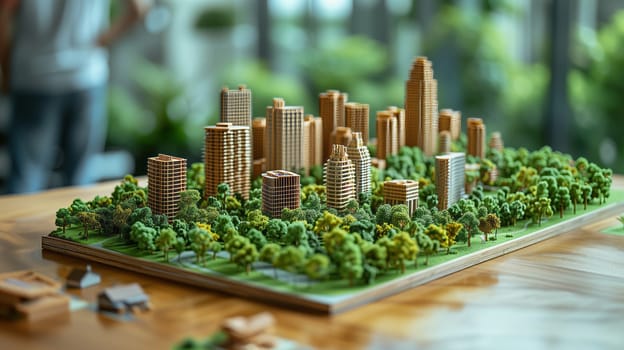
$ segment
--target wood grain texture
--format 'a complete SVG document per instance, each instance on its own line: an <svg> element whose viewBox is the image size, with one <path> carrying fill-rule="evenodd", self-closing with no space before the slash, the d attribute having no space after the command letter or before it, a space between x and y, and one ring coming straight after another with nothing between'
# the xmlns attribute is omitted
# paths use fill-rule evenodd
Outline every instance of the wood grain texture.
<svg viewBox="0 0 624 350"><path fill-rule="evenodd" d="M137 274L95 263L92 268L102 275L102 285L92 288L70 292L88 301L94 302L98 291L111 284L138 282L150 296L154 309L131 322L115 321L86 309L74 312L69 317L34 323L0 321L0 349L166 349L186 336L204 337L217 329L224 317L270 311L276 316L276 335L318 348L332 349L390 348L395 349L434 348L444 349L467 348L492 349L509 348L528 349L552 348L623 349L624 343L624 237L599 233L602 228L617 225L617 220L613 217L578 229L363 307L334 316L313 315L271 306ZM34 195L0 197L0 272L29 268L60 280L68 274L71 267L84 265L84 260L41 251L41 233L53 230L55 209L67 205L76 197L86 198L110 193L114 183L105 183L93 187L58 189ZM622 177L617 177L616 183L622 185Z"/></svg>

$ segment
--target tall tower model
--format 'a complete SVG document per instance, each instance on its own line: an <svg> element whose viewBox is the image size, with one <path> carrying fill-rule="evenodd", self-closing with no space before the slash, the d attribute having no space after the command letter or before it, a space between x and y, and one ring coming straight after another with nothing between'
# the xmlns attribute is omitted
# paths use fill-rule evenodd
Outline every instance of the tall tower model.
<svg viewBox="0 0 624 350"><path fill-rule="evenodd" d="M438 198L438 208L441 210L446 209L458 201L464 195L465 183L465 154L456 152L434 157L436 160L436 184L435 182Z"/></svg>
<svg viewBox="0 0 624 350"><path fill-rule="evenodd" d="M391 106L387 108L397 120L397 125L398 145L398 149L405 146L406 142L405 137L406 139L405 118L405 109L394 106Z"/></svg>
<svg viewBox="0 0 624 350"><path fill-rule="evenodd" d="M446 131L450 133L452 141L459 139L461 132L461 112L450 109L442 109L439 113L439 119L438 130L439 132Z"/></svg>
<svg viewBox="0 0 624 350"><path fill-rule="evenodd" d="M294 209L299 208L300 204L300 176L292 172L281 170L276 170L267 172L261 175L263 179L262 186L262 212L273 218L280 217L283 208Z"/></svg>
<svg viewBox="0 0 624 350"><path fill-rule="evenodd" d="M425 57L417 57L412 66L409 78L406 83L405 110L406 108L406 145L411 146L418 146L422 150L424 154L431 156L437 152L438 120L437 82L433 77L433 71L431 62Z"/></svg>
<svg viewBox="0 0 624 350"><path fill-rule="evenodd" d="M303 138L304 166L307 172L313 166L322 165L323 161L323 139L322 119L308 114L304 119L304 136Z"/></svg>
<svg viewBox="0 0 624 350"><path fill-rule="evenodd" d="M239 85L238 90L230 90L226 87L223 88L221 92L220 111L220 121L232 123L232 125L247 126L251 128L252 124L252 97L251 90L247 89L245 85Z"/></svg>
<svg viewBox="0 0 624 350"><path fill-rule="evenodd" d="M352 132L360 132L364 143L366 146L368 144L369 136L369 105L351 102L345 104L345 126L351 129Z"/></svg>
<svg viewBox="0 0 624 350"><path fill-rule="evenodd" d="M485 157L485 141L486 129L481 118L468 118L467 122L468 150L468 154L476 157L483 158Z"/></svg>
<svg viewBox="0 0 624 350"><path fill-rule="evenodd" d="M339 210L345 209L350 199L356 199L355 194L355 167L348 157L346 147L342 145L333 145L331 154L325 165L324 172L324 181L326 188L327 206L334 209Z"/></svg>
<svg viewBox="0 0 624 350"><path fill-rule="evenodd" d="M345 119L344 115L345 111L345 104L348 99L347 93L342 93L336 90L328 90L328 91L319 95L319 113L323 126L323 159L327 159L331 152L332 143L331 142L331 134L338 126L345 126Z"/></svg>
<svg viewBox="0 0 624 350"><path fill-rule="evenodd" d="M362 134L359 132L354 132L351 142L347 148L348 158L351 160L355 167L356 198L361 193L367 193L371 192L371 172L370 174L371 158L368 149L363 141Z"/></svg>
<svg viewBox="0 0 624 350"><path fill-rule="evenodd" d="M266 170L286 170L298 172L304 167L303 156L303 151L304 111L303 107L285 106L285 101L281 98L273 98L273 106L267 107L266 116L265 150L266 164Z"/></svg>
<svg viewBox="0 0 624 350"><path fill-rule="evenodd" d="M254 118L252 121L252 127L253 149L253 160L264 158L264 140L266 125L266 119L261 117L262 118Z"/></svg>
<svg viewBox="0 0 624 350"><path fill-rule="evenodd" d="M384 159L388 156L398 153L398 137L397 122L396 118L391 111L377 111L377 159Z"/></svg>
<svg viewBox="0 0 624 350"><path fill-rule="evenodd" d="M248 126L236 126L231 123L225 123L221 122L213 126L205 127L205 145L204 152L205 174L205 197L217 195L217 186L222 183L228 183L232 193L240 193L244 198L248 198L250 187L251 156L250 131Z"/></svg>
<svg viewBox="0 0 624 350"><path fill-rule="evenodd" d="M179 208L180 192L187 190L187 159L175 157L169 155L159 154L158 156L148 158L147 170L148 182L148 205L154 214L165 214L170 219L174 218Z"/></svg>
<svg viewBox="0 0 624 350"><path fill-rule="evenodd" d="M410 218L418 206L419 188L418 181L412 180L392 180L384 182L383 192L385 204L386 203L391 205L404 204L408 207Z"/></svg>

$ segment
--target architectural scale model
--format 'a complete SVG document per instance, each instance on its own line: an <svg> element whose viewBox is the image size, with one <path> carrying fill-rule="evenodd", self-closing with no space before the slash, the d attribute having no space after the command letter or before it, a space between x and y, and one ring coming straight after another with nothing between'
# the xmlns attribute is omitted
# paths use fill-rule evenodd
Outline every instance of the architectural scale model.
<svg viewBox="0 0 624 350"><path fill-rule="evenodd" d="M66 282L66 286L69 288L86 288L97 285L102 281L100 275L92 271L91 265L86 265L86 268L73 268L67 277Z"/></svg>
<svg viewBox="0 0 624 350"><path fill-rule="evenodd" d="M369 142L369 105L360 103L350 102L345 104L345 126L351 130L351 132L359 132L361 135L364 143L366 146Z"/></svg>
<svg viewBox="0 0 624 350"><path fill-rule="evenodd" d="M42 248L162 278L283 305L332 313L346 310L413 287L570 230L580 224L624 212L624 191L611 190L612 172L582 157L576 159L547 147L535 150L504 148L501 134L493 133L488 144L484 119L467 117L466 138L461 134L461 113L445 109L438 113L437 87L431 62L421 56L414 60L405 88L405 109L394 107L376 113L376 158L371 158L362 130L366 108L360 104L348 104L346 94L332 89L319 95L320 117L304 116L304 108L286 106L283 98L274 98L264 117L248 123L251 114L247 109L249 90L222 90L222 117L230 121L205 128L204 163L190 166L184 188L182 159L162 155L149 159L147 188L129 175L107 196L99 196L89 201L78 199L56 212L56 230L42 238ZM125 296L142 300L142 293L104 293L103 304L125 303ZM241 117L246 125L232 124ZM252 157L255 177L251 180Z"/></svg>
<svg viewBox="0 0 624 350"><path fill-rule="evenodd" d="M67 314L69 313L69 298L60 293L61 284L45 276L32 271L20 271L0 274L0 316L11 318L18 317L22 317L31 322Z"/></svg>
<svg viewBox="0 0 624 350"><path fill-rule="evenodd" d="M150 309L149 298L138 284L133 283L131 284L114 286L107 288L98 294L98 308L101 310L119 313L146 311Z"/></svg>

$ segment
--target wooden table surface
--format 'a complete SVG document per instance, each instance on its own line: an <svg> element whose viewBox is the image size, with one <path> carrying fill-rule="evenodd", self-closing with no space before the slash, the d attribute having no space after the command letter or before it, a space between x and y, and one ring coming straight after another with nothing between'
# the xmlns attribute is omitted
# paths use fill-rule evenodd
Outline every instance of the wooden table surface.
<svg viewBox="0 0 624 350"><path fill-rule="evenodd" d="M99 289L114 283L139 282L151 297L153 310L130 322L117 321L87 309L72 312L69 317L36 324L0 320L0 349L167 349L187 336L203 338L215 331L223 318L235 315L249 315L267 310L273 313L277 322L275 334L315 348L330 349L403 349L426 348L452 349L465 348L490 349L510 348L527 349L598 349L603 348L624 349L624 237L599 233L601 229L619 224L614 218L587 226L369 305L334 316L314 315L267 305L141 275L93 263L94 270L102 275L102 285L76 293L85 300L93 302ZM97 194L110 194L115 183L105 183L90 187L57 189L38 194L0 197L0 272L29 268L60 280L72 266L84 266L86 261L41 251L39 238L53 229L55 211L77 197L91 199ZM622 178L616 178L618 185L622 186Z"/></svg>

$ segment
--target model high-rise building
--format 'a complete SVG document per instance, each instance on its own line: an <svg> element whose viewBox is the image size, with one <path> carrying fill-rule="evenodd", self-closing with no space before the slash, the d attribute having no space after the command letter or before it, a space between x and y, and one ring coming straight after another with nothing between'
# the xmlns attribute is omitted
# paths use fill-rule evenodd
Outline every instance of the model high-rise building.
<svg viewBox="0 0 624 350"><path fill-rule="evenodd" d="M312 166L321 165L323 164L323 158L322 119L308 114L304 119L304 136L303 140L304 160L304 167L307 173Z"/></svg>
<svg viewBox="0 0 624 350"><path fill-rule="evenodd" d="M371 158L367 147L364 143L361 132L354 132L352 139L347 149L348 157L355 166L356 197L358 197L360 193L367 193L371 192Z"/></svg>
<svg viewBox="0 0 624 350"><path fill-rule="evenodd" d="M230 90L226 87L222 89L221 93L220 114L220 121L232 123L232 125L247 126L251 128L252 120L252 97L251 90L247 89L244 85L239 85L238 90Z"/></svg>
<svg viewBox="0 0 624 350"><path fill-rule="evenodd" d="M332 133L330 139L331 144L340 144L346 146L348 146L351 141L352 137L352 131L350 128L346 127L337 127Z"/></svg>
<svg viewBox="0 0 624 350"><path fill-rule="evenodd" d="M205 128L205 145L204 152L205 174L205 197L217 195L217 186L222 183L228 183L232 193L240 193L244 198L248 198L250 187L251 157L251 148L250 139L251 129L247 126L237 126L230 123L219 122L214 126L209 126Z"/></svg>
<svg viewBox="0 0 624 350"><path fill-rule="evenodd" d="M431 156L437 153L438 119L437 82L433 77L433 71L431 62L424 57L417 57L414 62L411 69L409 78L406 83L405 110L406 108L406 145L413 147L418 146L425 154Z"/></svg>
<svg viewBox="0 0 624 350"><path fill-rule="evenodd" d="M408 207L410 218L418 206L419 190L418 181L412 180L392 180L384 182L383 192L385 204L386 203L391 205L404 204Z"/></svg>
<svg viewBox="0 0 624 350"><path fill-rule="evenodd" d="M486 150L485 145L486 129L481 118L468 118L467 122L468 150L468 154L475 157L484 158Z"/></svg>
<svg viewBox="0 0 624 350"><path fill-rule="evenodd" d="M455 140L459 139L461 132L461 112L450 109L442 109L439 113L439 121L438 132L449 131L451 135L451 139Z"/></svg>
<svg viewBox="0 0 624 350"><path fill-rule="evenodd" d="M493 132L488 143L489 148L493 150L498 150L496 151L502 152L504 148L504 145L501 134L500 132Z"/></svg>
<svg viewBox="0 0 624 350"><path fill-rule="evenodd" d="M283 170L274 170L262 174L262 212L267 215L273 218L281 217L281 213L284 208L293 209L299 208L300 204L300 176L295 173Z"/></svg>
<svg viewBox="0 0 624 350"><path fill-rule="evenodd" d="M333 145L331 154L324 167L324 181L326 188L327 207L333 208L337 210L344 210L351 199L356 199L355 186L355 168L348 156L346 147L342 145Z"/></svg>
<svg viewBox="0 0 624 350"><path fill-rule="evenodd" d="M369 136L369 105L351 102L345 104L345 126L351 129L352 132L360 132L364 143L366 146L368 144Z"/></svg>
<svg viewBox="0 0 624 350"><path fill-rule="evenodd" d="M176 215L179 207L180 193L187 190L187 159L175 157L169 155L159 154L158 156L148 158L147 170L148 182L148 205L154 214L165 214L169 219L173 219Z"/></svg>
<svg viewBox="0 0 624 350"><path fill-rule="evenodd" d="M436 161L436 184L435 182L438 198L438 208L441 210L446 209L458 201L464 195L465 183L465 154L455 152L437 156L435 157Z"/></svg>
<svg viewBox="0 0 624 350"><path fill-rule="evenodd" d="M390 111L379 111L377 114L377 159L385 159L389 156L398 153L398 139L397 120Z"/></svg>
<svg viewBox="0 0 624 350"><path fill-rule="evenodd" d="M266 128L266 119L261 117L259 118L254 118L252 121L252 128L253 150L253 160L264 158L264 139Z"/></svg>
<svg viewBox="0 0 624 350"><path fill-rule="evenodd" d="M327 159L331 152L331 134L338 126L345 126L345 120L344 116L345 110L345 104L348 99L347 93L342 93L336 90L328 90L328 91L319 95L319 115L322 120L323 132L323 159Z"/></svg>
<svg viewBox="0 0 624 350"><path fill-rule="evenodd" d="M391 112L393 116L397 119L397 125L398 145L398 149L405 146L406 142L405 137L406 139L405 118L405 109L394 106L390 106L387 110Z"/></svg>
<svg viewBox="0 0 624 350"><path fill-rule="evenodd" d="M273 98L273 106L267 107L266 116L265 150L266 164L266 170L286 170L298 172L304 167L303 154L304 111L303 107L287 106L282 98Z"/></svg>
<svg viewBox="0 0 624 350"><path fill-rule="evenodd" d="M438 139L439 141L439 145L438 150L440 154L450 153L451 151L451 133L446 130L442 130L444 131L440 131Z"/></svg>

